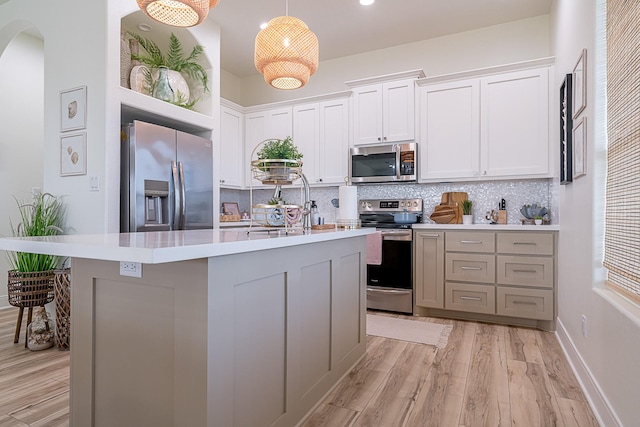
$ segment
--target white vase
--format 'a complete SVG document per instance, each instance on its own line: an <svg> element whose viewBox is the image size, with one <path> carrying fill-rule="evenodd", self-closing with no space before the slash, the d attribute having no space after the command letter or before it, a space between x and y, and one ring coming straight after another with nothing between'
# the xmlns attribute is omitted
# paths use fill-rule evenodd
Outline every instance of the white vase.
<svg viewBox="0 0 640 427"><path fill-rule="evenodd" d="M463 215L463 225L472 225L473 223L473 215Z"/></svg>
<svg viewBox="0 0 640 427"><path fill-rule="evenodd" d="M534 221L536 225L541 225L542 223L542 219L535 219Z"/></svg>

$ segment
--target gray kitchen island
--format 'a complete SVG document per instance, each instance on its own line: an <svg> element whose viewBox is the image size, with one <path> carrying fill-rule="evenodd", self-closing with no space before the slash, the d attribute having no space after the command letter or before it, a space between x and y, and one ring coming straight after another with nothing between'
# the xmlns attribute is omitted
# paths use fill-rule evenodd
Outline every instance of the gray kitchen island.
<svg viewBox="0 0 640 427"><path fill-rule="evenodd" d="M210 230L0 239L0 249L71 256L72 305L70 425L75 426L295 426L365 354L366 274L366 235L374 231L370 229L286 233ZM142 277L121 275L121 261L134 264Z"/></svg>

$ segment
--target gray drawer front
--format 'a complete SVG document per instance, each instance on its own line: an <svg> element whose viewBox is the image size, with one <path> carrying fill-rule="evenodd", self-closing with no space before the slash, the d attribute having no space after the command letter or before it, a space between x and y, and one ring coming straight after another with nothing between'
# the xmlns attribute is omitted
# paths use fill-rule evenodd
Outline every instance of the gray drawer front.
<svg viewBox="0 0 640 427"><path fill-rule="evenodd" d="M497 258L497 281L499 284L534 287L545 288L553 288L554 280L554 271L553 258L549 257L506 256L500 255Z"/></svg>
<svg viewBox="0 0 640 427"><path fill-rule="evenodd" d="M445 257L445 280L450 281L460 281L486 283L495 283L495 259L494 255L471 254L463 253L447 253Z"/></svg>
<svg viewBox="0 0 640 427"><path fill-rule="evenodd" d="M530 232L518 232L510 233L504 232L497 235L497 253L537 255L553 255L554 251L554 237L553 233Z"/></svg>
<svg viewBox="0 0 640 427"><path fill-rule="evenodd" d="M485 253L495 253L495 233L491 232L454 231L447 231L445 234L445 247L446 251Z"/></svg>
<svg viewBox="0 0 640 427"><path fill-rule="evenodd" d="M495 287L486 285L476 285L457 283L451 283L447 282L445 285L445 308L452 310L490 314L495 314Z"/></svg>
<svg viewBox="0 0 640 427"><path fill-rule="evenodd" d="M553 290L529 289L506 287L497 287L497 314L508 316L541 320L553 320L554 313L553 298Z"/></svg>

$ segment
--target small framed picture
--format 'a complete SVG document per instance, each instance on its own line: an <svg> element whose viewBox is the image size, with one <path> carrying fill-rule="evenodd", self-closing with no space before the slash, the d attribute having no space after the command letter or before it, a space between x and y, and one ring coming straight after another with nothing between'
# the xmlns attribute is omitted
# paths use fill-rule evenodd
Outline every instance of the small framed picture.
<svg viewBox="0 0 640 427"><path fill-rule="evenodd" d="M86 128L87 87L85 86L78 87L60 92L61 131L66 131L77 130Z"/></svg>
<svg viewBox="0 0 640 427"><path fill-rule="evenodd" d="M575 120L581 112L585 109L587 96L586 73L587 50L583 49L579 58L573 70L572 76L573 82L573 95L572 99L573 111L572 118Z"/></svg>
<svg viewBox="0 0 640 427"><path fill-rule="evenodd" d="M572 107L572 74L566 74L565 78L560 88L560 178L560 184L565 185L571 183L573 178L573 171L572 164L573 160L572 153L572 141L573 121L571 115Z"/></svg>
<svg viewBox="0 0 640 427"><path fill-rule="evenodd" d="M587 118L584 117L578 121L573 129L573 179L586 175L586 161L587 139L587 128L586 124Z"/></svg>
<svg viewBox="0 0 640 427"><path fill-rule="evenodd" d="M226 215L240 215L238 204L239 203L231 202L224 202L222 203L223 213Z"/></svg>
<svg viewBox="0 0 640 427"><path fill-rule="evenodd" d="M86 175L86 133L81 133L69 135L65 135L60 138L60 176L82 175Z"/></svg>

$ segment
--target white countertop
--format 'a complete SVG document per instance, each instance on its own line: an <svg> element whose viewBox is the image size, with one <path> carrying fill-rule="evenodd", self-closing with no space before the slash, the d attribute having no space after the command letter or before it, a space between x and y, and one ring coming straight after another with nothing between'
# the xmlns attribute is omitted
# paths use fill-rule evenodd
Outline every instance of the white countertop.
<svg viewBox="0 0 640 427"><path fill-rule="evenodd" d="M299 229L290 231L288 235L284 233L284 229L274 229L269 233L261 231L229 230L224 229L106 234L80 235L66 235L46 237L16 238L0 238L0 250L40 253L63 256L113 261L124 261L154 264L204 258L278 248L360 236L375 233L374 229L361 228L353 230L334 230L312 231L305 234Z"/></svg>
<svg viewBox="0 0 640 427"><path fill-rule="evenodd" d="M487 223L467 225L461 224L448 224L426 223L419 224L413 224L411 229L418 230L422 229L455 230L480 230L503 231L533 231L540 232L559 231L560 227L554 224L550 225L532 225L510 224L502 225L504 224L491 224Z"/></svg>

